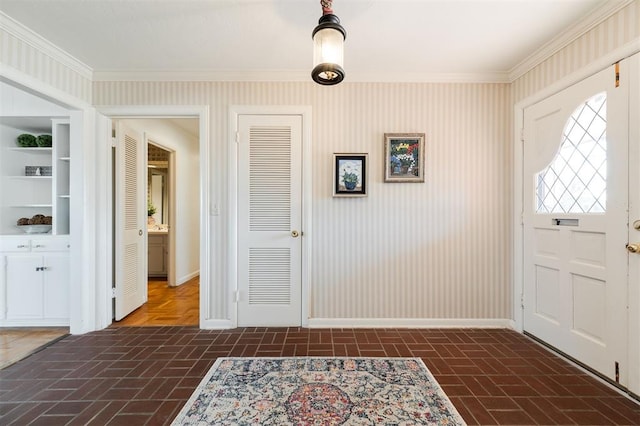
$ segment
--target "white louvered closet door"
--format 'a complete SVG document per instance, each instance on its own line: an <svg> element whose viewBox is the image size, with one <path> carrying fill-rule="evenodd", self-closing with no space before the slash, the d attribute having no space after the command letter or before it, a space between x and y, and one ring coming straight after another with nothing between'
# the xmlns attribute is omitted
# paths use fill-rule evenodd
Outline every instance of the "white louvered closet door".
<svg viewBox="0 0 640 426"><path fill-rule="evenodd" d="M240 134L238 148L238 326L292 326L301 325L301 258L302 156L302 117L293 115L240 115L238 126Z"/></svg>
<svg viewBox="0 0 640 426"><path fill-rule="evenodd" d="M118 123L117 130L116 193L116 226L115 319L120 320L146 302L147 296L146 288L147 284L146 229L146 191L145 148L142 135L128 128L122 123Z"/></svg>

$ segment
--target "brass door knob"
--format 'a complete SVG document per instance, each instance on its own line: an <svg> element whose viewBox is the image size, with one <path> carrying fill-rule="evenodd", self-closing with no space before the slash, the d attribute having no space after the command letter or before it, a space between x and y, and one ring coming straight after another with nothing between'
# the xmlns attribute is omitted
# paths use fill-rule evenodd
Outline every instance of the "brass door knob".
<svg viewBox="0 0 640 426"><path fill-rule="evenodd" d="M293 230L291 233L291 235L293 238L297 238L299 236L299 232L297 230Z"/></svg>
<svg viewBox="0 0 640 426"><path fill-rule="evenodd" d="M640 253L640 243L631 243L633 244L628 244L626 247L629 252L632 253Z"/></svg>

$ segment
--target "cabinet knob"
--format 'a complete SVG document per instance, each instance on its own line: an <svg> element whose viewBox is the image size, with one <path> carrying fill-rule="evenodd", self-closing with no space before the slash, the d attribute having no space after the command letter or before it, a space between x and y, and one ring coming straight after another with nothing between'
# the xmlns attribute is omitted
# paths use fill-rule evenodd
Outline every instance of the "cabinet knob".
<svg viewBox="0 0 640 426"><path fill-rule="evenodd" d="M39 244L38 244L33 247L35 248L43 248L46 246Z"/></svg>
<svg viewBox="0 0 640 426"><path fill-rule="evenodd" d="M17 244L17 248L26 248L29 246L22 244L18 245Z"/></svg>

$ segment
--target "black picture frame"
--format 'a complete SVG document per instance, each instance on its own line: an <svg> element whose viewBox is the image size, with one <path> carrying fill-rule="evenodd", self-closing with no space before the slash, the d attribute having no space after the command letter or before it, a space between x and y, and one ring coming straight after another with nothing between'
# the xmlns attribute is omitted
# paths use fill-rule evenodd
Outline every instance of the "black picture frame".
<svg viewBox="0 0 640 426"><path fill-rule="evenodd" d="M362 197L367 196L368 154L364 153L335 153L333 156L333 197Z"/></svg>

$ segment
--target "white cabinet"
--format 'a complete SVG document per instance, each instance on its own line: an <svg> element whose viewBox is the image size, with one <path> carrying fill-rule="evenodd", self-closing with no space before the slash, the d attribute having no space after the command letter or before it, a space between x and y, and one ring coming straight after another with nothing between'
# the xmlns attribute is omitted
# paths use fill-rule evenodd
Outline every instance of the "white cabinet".
<svg viewBox="0 0 640 426"><path fill-rule="evenodd" d="M153 277L163 277L167 275L167 257L168 251L167 240L168 236L166 232L162 233L149 233L148 238L148 276Z"/></svg>
<svg viewBox="0 0 640 426"><path fill-rule="evenodd" d="M43 316L44 299L43 286L43 273L39 270L42 265L42 256L25 255L18 254L5 256L6 276L6 284L7 304L6 315L8 320L25 319L41 319Z"/></svg>
<svg viewBox="0 0 640 426"><path fill-rule="evenodd" d="M23 237L8 237L4 236L0 245L2 266L0 281L0 294L6 295L5 299L0 298L0 305L4 308L0 317L0 325L9 326L69 326L69 276L70 270L68 237L43 236L31 239Z"/></svg>

